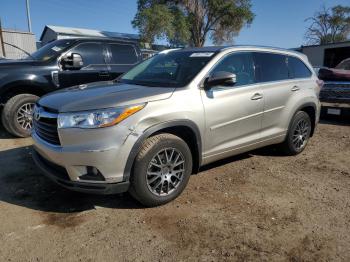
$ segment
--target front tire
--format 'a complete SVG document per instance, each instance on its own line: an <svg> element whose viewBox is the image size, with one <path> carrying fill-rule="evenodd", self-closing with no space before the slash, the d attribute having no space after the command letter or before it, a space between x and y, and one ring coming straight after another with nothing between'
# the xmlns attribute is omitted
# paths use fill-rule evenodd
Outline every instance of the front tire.
<svg viewBox="0 0 350 262"><path fill-rule="evenodd" d="M131 186L129 190L130 194L137 200L144 205L150 207L162 205L171 201L178 197L182 192L186 186L192 172L192 156L189 148L185 141L175 135L165 133L149 137L143 144L135 160L133 171L131 178Z"/></svg>
<svg viewBox="0 0 350 262"><path fill-rule="evenodd" d="M299 111L294 115L285 140L282 145L282 150L288 155L296 155L302 152L305 148L307 144L310 137L312 127L311 123L311 119L307 113L303 111Z"/></svg>
<svg viewBox="0 0 350 262"><path fill-rule="evenodd" d="M26 137L30 136L32 125L32 115L34 106L39 97L31 94L21 94L13 97L8 100L3 109L2 116L2 123L4 127L8 132L17 137Z"/></svg>

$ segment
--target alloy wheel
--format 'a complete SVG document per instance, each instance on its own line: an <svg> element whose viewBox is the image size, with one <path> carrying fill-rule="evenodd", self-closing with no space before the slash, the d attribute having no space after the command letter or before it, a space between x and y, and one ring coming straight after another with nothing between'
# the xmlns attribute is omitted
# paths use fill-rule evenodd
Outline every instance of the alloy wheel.
<svg viewBox="0 0 350 262"><path fill-rule="evenodd" d="M292 139L292 142L294 146L298 151L302 149L306 144L309 137L309 132L310 126L308 122L304 119L301 119L297 124L294 131Z"/></svg>
<svg viewBox="0 0 350 262"><path fill-rule="evenodd" d="M18 123L22 128L26 130L30 130L32 129L33 111L34 107L34 103L25 103L18 109L16 115L16 119Z"/></svg>
<svg viewBox="0 0 350 262"><path fill-rule="evenodd" d="M166 148L161 150L153 157L148 166L146 175L148 188L154 195L161 196L165 196L169 195L176 190L181 183L185 172L185 159L182 153L178 150L174 148Z"/></svg>

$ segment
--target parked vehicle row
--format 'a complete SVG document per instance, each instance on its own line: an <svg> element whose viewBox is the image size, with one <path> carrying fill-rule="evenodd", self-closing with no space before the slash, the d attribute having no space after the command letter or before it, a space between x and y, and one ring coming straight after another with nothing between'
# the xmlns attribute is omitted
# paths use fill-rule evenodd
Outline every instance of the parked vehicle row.
<svg viewBox="0 0 350 262"><path fill-rule="evenodd" d="M302 152L313 134L319 118L320 106L318 97L321 83L304 55L289 50L244 46L191 48L163 52L138 64L115 81L102 82L76 86L46 95L37 102L34 111L34 128L32 134L35 151L33 155L36 164L47 176L60 185L71 190L101 194L111 194L129 191L133 197L146 206L155 206L167 203L179 196L186 186L192 173L197 173L200 167L214 161L264 146L278 144L285 153L292 155ZM79 65L81 58L72 52L67 62L70 66Z"/></svg>
<svg viewBox="0 0 350 262"><path fill-rule="evenodd" d="M133 66L142 60L140 49L135 43L103 38L73 38L54 41L46 45L34 53L26 59L20 60L0 60L0 104L2 107L2 124L9 133L19 137L25 137L30 135L32 124L32 114L34 105L38 98L45 94L62 88L94 82L101 81L110 81L127 71Z"/></svg>

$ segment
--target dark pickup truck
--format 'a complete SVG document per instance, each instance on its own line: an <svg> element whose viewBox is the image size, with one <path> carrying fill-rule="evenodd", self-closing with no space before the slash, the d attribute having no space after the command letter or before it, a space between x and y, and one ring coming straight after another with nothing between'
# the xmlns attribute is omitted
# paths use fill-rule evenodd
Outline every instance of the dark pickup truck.
<svg viewBox="0 0 350 262"><path fill-rule="evenodd" d="M57 89L99 81L109 81L116 78L142 60L141 52L138 46L132 42L120 40L104 38L73 38L67 39L57 40L46 45L23 60L9 60L5 59L0 61L0 99L2 124L9 133L19 137L24 137L29 136L32 126L32 110L37 99L44 94L57 90Z"/></svg>
<svg viewBox="0 0 350 262"><path fill-rule="evenodd" d="M338 65L334 68L320 68L318 71L318 77L325 82L323 86L320 93L320 99L322 106L322 114L327 115L350 115L350 58L344 60Z"/></svg>

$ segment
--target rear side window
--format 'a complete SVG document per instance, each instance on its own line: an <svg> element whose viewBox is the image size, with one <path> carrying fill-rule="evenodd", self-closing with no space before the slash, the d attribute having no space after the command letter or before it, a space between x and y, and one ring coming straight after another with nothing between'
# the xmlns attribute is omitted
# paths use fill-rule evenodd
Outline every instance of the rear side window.
<svg viewBox="0 0 350 262"><path fill-rule="evenodd" d="M75 47L69 52L72 53L77 53L81 55L83 60L84 66L85 67L91 65L104 65L105 63L104 58L104 54L102 45L98 43L82 43Z"/></svg>
<svg viewBox="0 0 350 262"><path fill-rule="evenodd" d="M264 82L277 81L284 80L289 78L289 74L287 64L287 57L284 55L269 53L255 53L256 66L256 70L259 82Z"/></svg>
<svg viewBox="0 0 350 262"><path fill-rule="evenodd" d="M311 72L303 62L299 59L295 57L289 57L288 60L288 65L290 72L290 77L293 78L306 78L310 77L312 73Z"/></svg>
<svg viewBox="0 0 350 262"><path fill-rule="evenodd" d="M136 50L135 50L134 46L125 44L109 44L112 56L111 60L111 64L116 64L131 65L137 63L138 59L137 58Z"/></svg>

